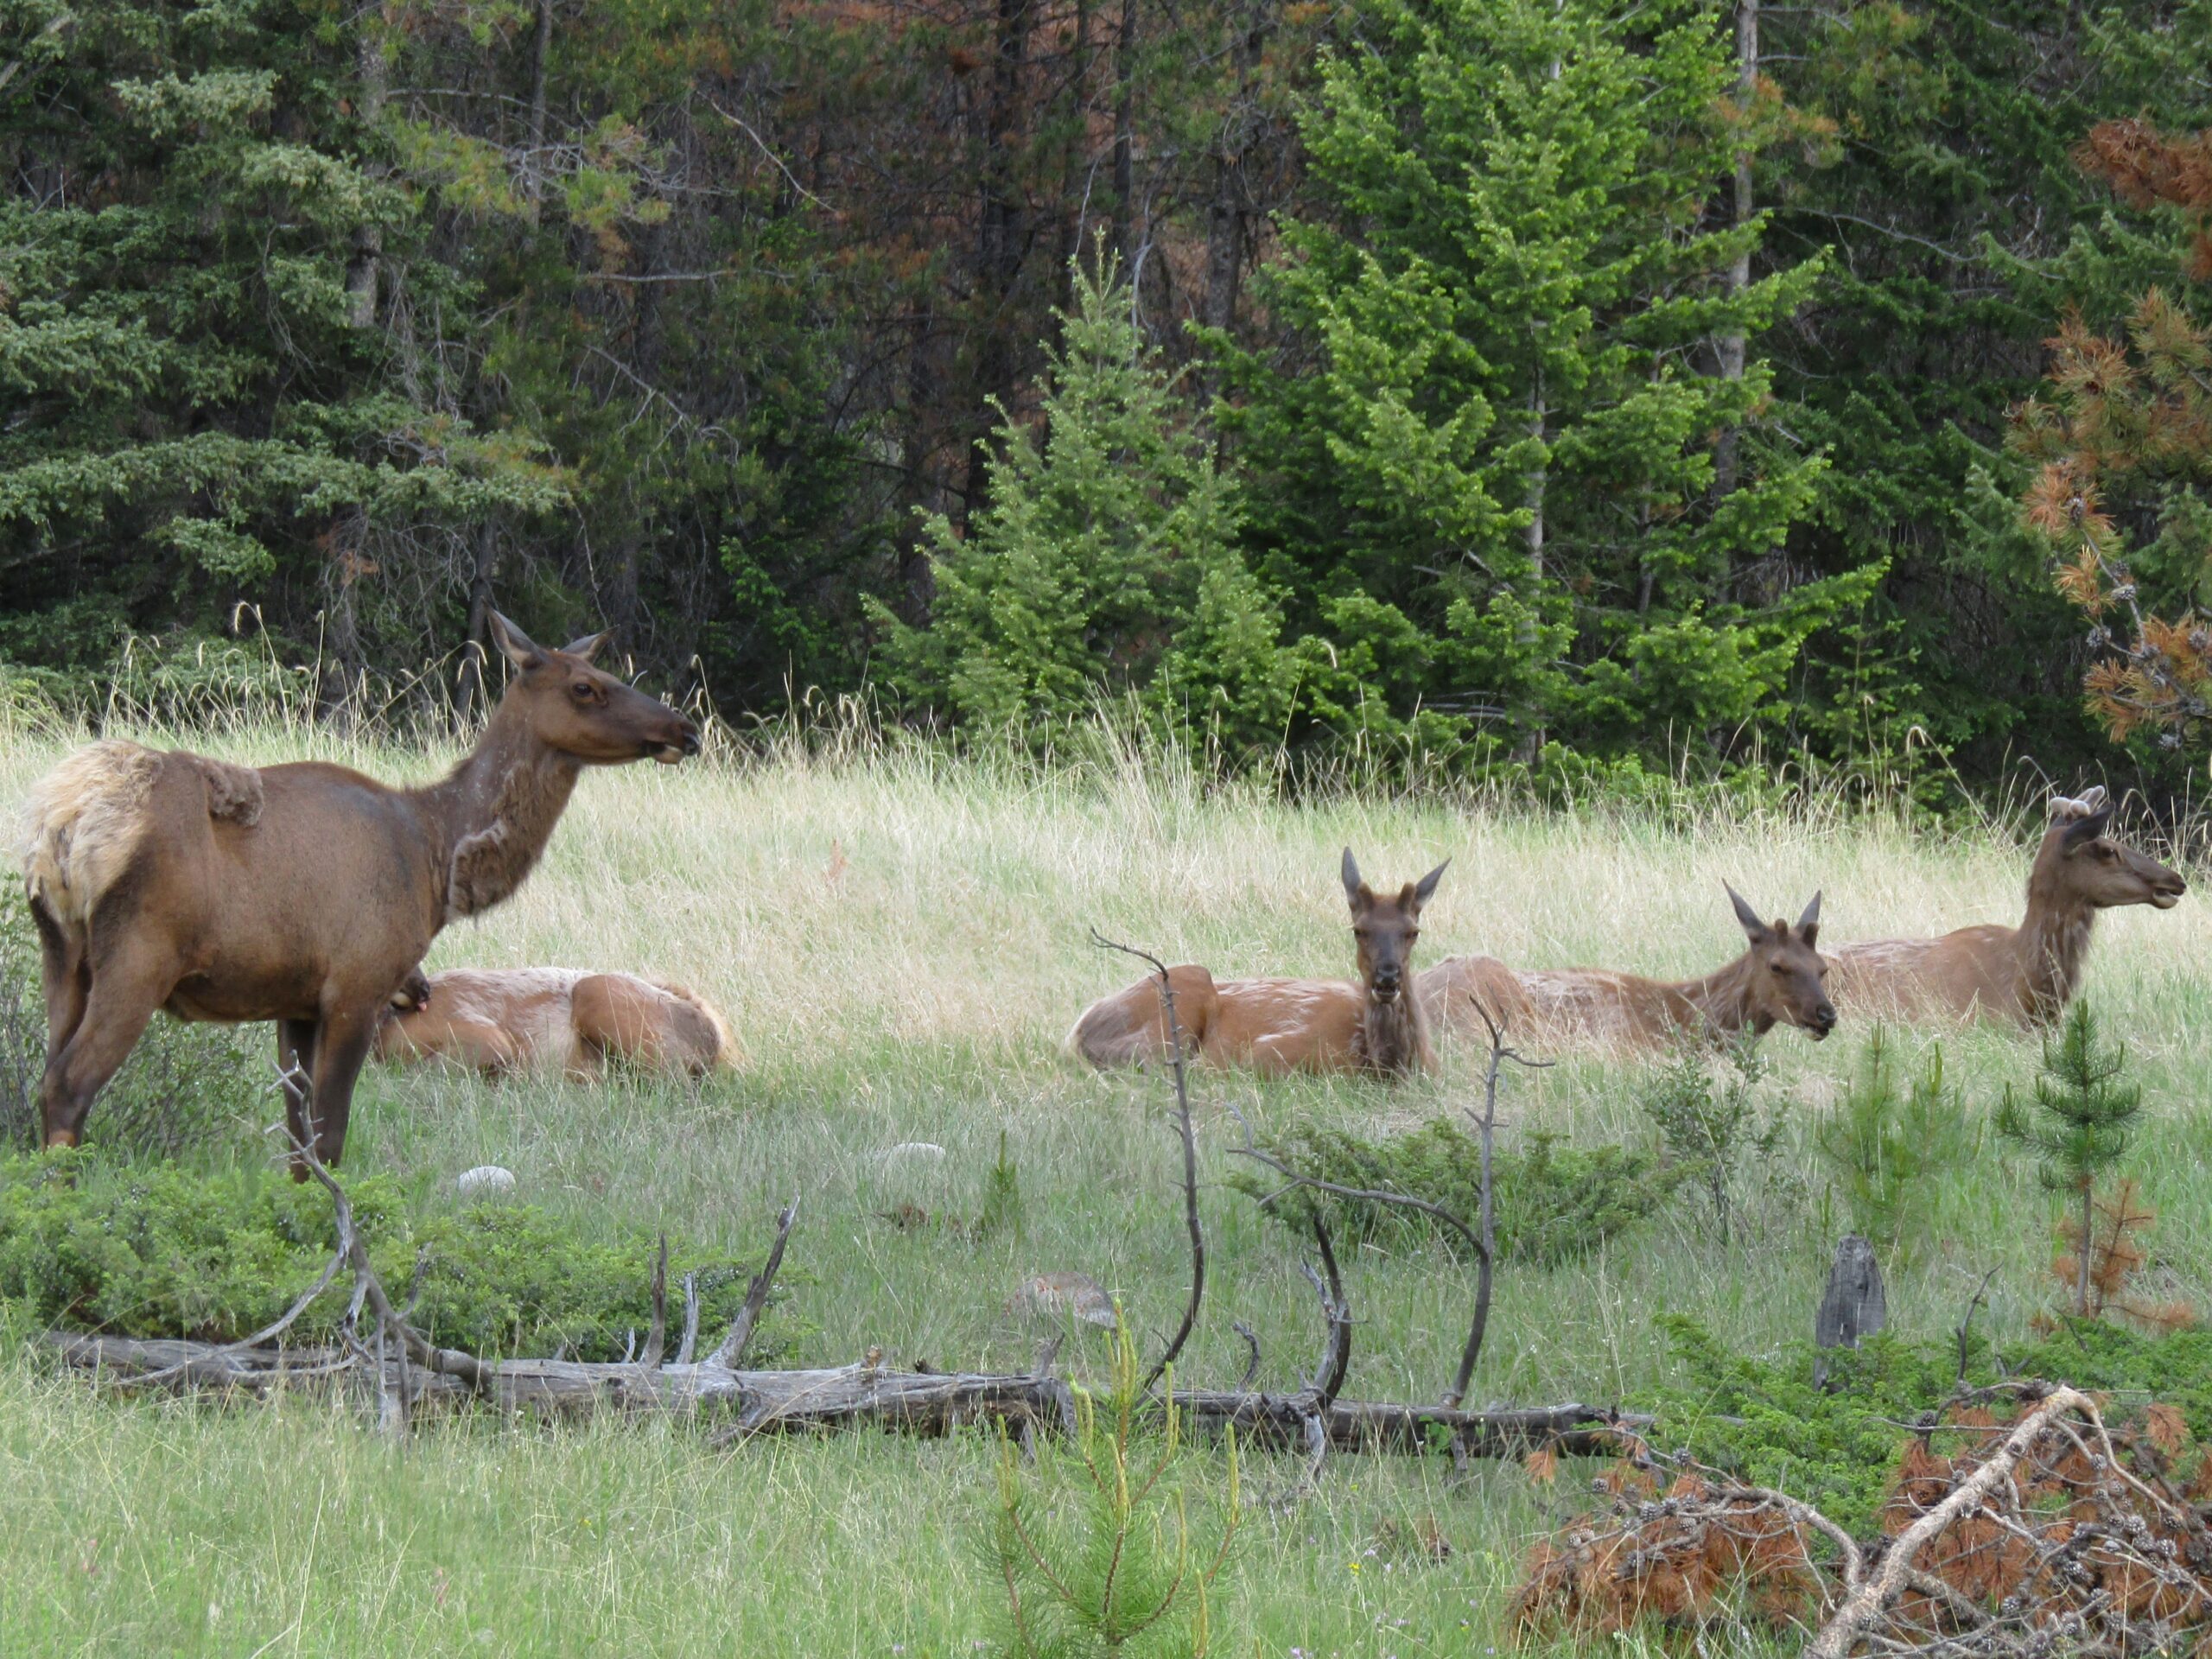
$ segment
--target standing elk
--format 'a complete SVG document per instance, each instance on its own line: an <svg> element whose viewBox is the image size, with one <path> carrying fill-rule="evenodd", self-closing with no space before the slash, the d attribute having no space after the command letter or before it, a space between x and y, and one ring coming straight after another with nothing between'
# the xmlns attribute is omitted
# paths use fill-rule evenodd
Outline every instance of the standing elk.
<svg viewBox="0 0 2212 1659"><path fill-rule="evenodd" d="M1685 1034L1703 1040L1730 1040L1745 1033L1756 1039L1780 1023L1803 1028L1817 1042L1832 1032L1838 1017L1824 988L1827 968L1816 948L1821 896L1816 893L1794 925L1785 920L1763 921L1742 897L1723 883L1750 946L1736 961L1700 979L1669 982L1604 969L1516 971L1490 957L1448 957L1421 976L1418 994L1433 1023L1445 1029L1474 1031L1477 999L1492 1015L1522 1016L1534 1033L1553 1042L1627 1047L1660 1047Z"/></svg>
<svg viewBox="0 0 2212 1659"><path fill-rule="evenodd" d="M590 664L606 634L544 650L495 613L491 631L516 673L474 749L446 779L422 789L395 789L340 766L309 761L255 769L111 739L76 752L34 786L26 813L23 868L41 949L49 1041L40 1097L47 1146L76 1145L92 1102L130 1052L156 1008L187 1021L276 1020L290 1133L331 1166L341 1157L353 1088L386 1003L445 924L493 906L517 889L538 858L584 766L652 759L672 765L699 750L697 728L677 711Z"/></svg>
<svg viewBox="0 0 2212 1659"><path fill-rule="evenodd" d="M442 1059L493 1075L556 1069L582 1081L597 1080L610 1058L673 1076L699 1077L734 1063L734 1042L720 1012L686 987L625 974L545 968L445 970L423 980L417 975L391 997L378 1027L375 1056L387 1063Z"/></svg>
<svg viewBox="0 0 2212 1659"><path fill-rule="evenodd" d="M1168 970L1186 1056L1220 1065L1243 1063L1270 1075L1299 1070L1405 1077L1435 1065L1426 1014L1414 994L1410 956L1421 915L1446 866L1441 865L1392 896L1377 895L1361 878L1353 854L1346 848L1340 868L1356 941L1359 980L1247 979L1217 982L1203 966L1184 965ZM1101 1067L1159 1061L1169 1056L1169 1038L1156 975L1093 1003L1080 1017L1064 1044L1065 1051Z"/></svg>
<svg viewBox="0 0 2212 1659"><path fill-rule="evenodd" d="M2171 909L2187 890L2184 878L2164 864L2109 837L2112 810L2100 785L2076 799L2056 795L2050 803L2052 820L2035 857L2028 881L2025 912L2018 928L1991 925L1966 927L1936 938L1880 940L1844 945L1833 952L1837 995L1848 1005L1908 1019L1929 1017L1968 1020L1987 1015L2035 1027L2056 1021L2078 988L2098 910L2134 905Z"/></svg>

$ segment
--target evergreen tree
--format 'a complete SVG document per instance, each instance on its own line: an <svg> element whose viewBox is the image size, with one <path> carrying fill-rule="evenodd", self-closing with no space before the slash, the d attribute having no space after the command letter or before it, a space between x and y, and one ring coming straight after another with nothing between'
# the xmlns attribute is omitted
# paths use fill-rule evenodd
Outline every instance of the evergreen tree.
<svg viewBox="0 0 2212 1659"><path fill-rule="evenodd" d="M1751 135L1731 125L1735 68L1709 8L1683 2L1630 8L1584 0L1382 0L1360 11L1357 37L1327 54L1306 132L1317 192L1330 211L1287 228L1287 258L1264 276L1264 300L1303 348L1296 359L1236 353L1232 368L1248 402L1228 416L1254 477L1251 537L1265 572L1299 595L1312 713L1327 721L1449 743L1478 712L1516 737L1545 732L1609 750L1650 747L1769 718L1806 636L1866 595L1872 571L1792 586L1771 556L1814 503L1823 463L1797 450L1769 417L1770 372L1755 356L1738 378L1713 370L1714 336L1759 334L1805 298L1815 273L1810 261L1734 286L1727 272L1764 221L1708 228L1702 201ZM1721 433L1735 433L1736 487L1717 492L1714 449Z"/></svg>
<svg viewBox="0 0 2212 1659"><path fill-rule="evenodd" d="M1824 509L1793 528L1788 556L1811 572L1888 565L1880 591L1859 625L1812 644L1797 691L1800 722L1828 753L1884 762L1916 727L1972 775L1988 776L2024 744L2054 776L2110 758L2078 697L2082 631L2044 579L2049 551L2020 528L2016 502L2027 470L2004 448L2009 413L2035 389L2053 318L2069 304L2106 316L2151 280L2142 244L2101 232L2108 203L2069 153L2098 117L2147 109L2175 116L2205 49L2203 8L2161 1L2095 12L2033 0L1903 0L1903 3L1772 8L1763 22L1774 79L1800 113L1797 141L1770 147L1758 160L1758 198L1773 207L1763 257L1789 263L1827 251L1817 290L1798 322L1767 338L1791 429L1832 456Z"/></svg>
<svg viewBox="0 0 2212 1659"><path fill-rule="evenodd" d="M135 0L65 12L40 0L8 0L0 33L34 43L11 71L0 135L11 186L0 198L0 372L13 413L0 427L0 565L7 573L0 655L54 667L105 658L128 629L218 626L238 600L292 589L327 618L326 644L346 669L361 665L357 588L391 541L429 524L455 532L493 511L540 514L562 502L565 487L526 431L475 429L442 393L430 330L461 296L452 270L425 256L416 206L387 179L359 71L383 25L372 16L340 26L320 5L283 0L213 0L182 6Z"/></svg>
<svg viewBox="0 0 2212 1659"><path fill-rule="evenodd" d="M2086 1001L2076 1001L2069 1012L2056 1046L2047 1033L2044 1042L2041 1074L2035 1079L2032 1108L2008 1086L1993 1122L1999 1135L2031 1151L2038 1160L2038 1178L2047 1190L2074 1195L2079 1204L2079 1269L2075 1274L2078 1313L2088 1315L2091 1274L2088 1268L2094 1236L2094 1185L2099 1176L2123 1155L2142 1103L2140 1087L2126 1080L2126 1050L2101 1045L2093 1012Z"/></svg>
<svg viewBox="0 0 2212 1659"><path fill-rule="evenodd" d="M964 537L943 514L927 520L937 593L929 626L910 627L876 605L897 683L910 697L976 728L1018 731L1041 744L1054 727L1089 713L1100 696L1139 691L1154 709L1243 747L1276 738L1290 705L1290 665L1277 645L1278 615L1233 544L1242 508L1234 485L1217 471L1203 442L1182 426L1173 381L1145 353L1115 261L1093 276L1077 273L1075 301L1040 385L1041 442L1030 427L1007 418L988 473L988 505L970 516Z"/></svg>

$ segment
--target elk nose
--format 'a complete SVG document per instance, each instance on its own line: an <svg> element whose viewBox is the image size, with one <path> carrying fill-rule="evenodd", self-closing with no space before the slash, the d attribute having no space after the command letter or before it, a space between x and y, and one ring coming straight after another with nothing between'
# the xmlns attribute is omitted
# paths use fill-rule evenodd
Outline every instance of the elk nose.
<svg viewBox="0 0 2212 1659"><path fill-rule="evenodd" d="M1814 1027L1821 1036L1831 1033L1838 1022L1838 1016L1833 1006L1824 1002L1815 1010L1813 1020Z"/></svg>
<svg viewBox="0 0 2212 1659"><path fill-rule="evenodd" d="M684 721L682 727L679 742L683 753L687 756L697 756L701 752L702 747L700 736L696 728L689 721Z"/></svg>

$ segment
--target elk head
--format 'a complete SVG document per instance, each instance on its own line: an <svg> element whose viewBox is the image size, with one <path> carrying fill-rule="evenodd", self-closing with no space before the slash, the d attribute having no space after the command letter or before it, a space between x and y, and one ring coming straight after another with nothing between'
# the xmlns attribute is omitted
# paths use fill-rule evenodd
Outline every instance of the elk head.
<svg viewBox="0 0 2212 1659"><path fill-rule="evenodd" d="M1837 1014L1824 988L1828 968L1816 949L1821 894L1816 893L1794 926L1785 920L1764 921L1733 888L1723 883L1750 944L1747 993L1753 1027L1763 1031L1776 1024L1793 1025L1807 1031L1816 1042L1829 1034L1837 1022Z"/></svg>
<svg viewBox="0 0 2212 1659"><path fill-rule="evenodd" d="M1377 896L1363 880L1351 849L1345 849L1342 862L1342 877L1352 918L1360 977L1370 1001L1386 1004L1395 1002L1411 982L1410 951L1418 936L1420 914L1450 861L1438 866L1416 883L1406 883L1395 896Z"/></svg>
<svg viewBox="0 0 2212 1659"><path fill-rule="evenodd" d="M502 702L516 704L532 734L548 747L587 765L613 765L647 758L669 765L700 752L699 734L694 724L673 709L592 665L592 660L608 636L604 632L580 639L556 651L540 646L496 611L489 618L493 639L517 672Z"/></svg>
<svg viewBox="0 0 2212 1659"><path fill-rule="evenodd" d="M2093 786L2079 799L2054 796L2050 805L2054 823L2038 855L2034 880L2054 881L2059 896L2095 909L2146 904L2162 910L2172 907L2187 889L2180 874L2108 836L2113 812L2101 786Z"/></svg>

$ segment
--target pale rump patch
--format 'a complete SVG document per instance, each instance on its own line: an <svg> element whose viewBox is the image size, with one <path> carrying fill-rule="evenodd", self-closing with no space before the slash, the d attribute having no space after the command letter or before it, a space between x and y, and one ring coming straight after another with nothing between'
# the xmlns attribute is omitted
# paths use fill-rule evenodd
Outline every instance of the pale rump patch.
<svg viewBox="0 0 2212 1659"><path fill-rule="evenodd" d="M33 785L22 820L20 856L29 893L60 923L85 926L98 899L120 878L149 829L149 801L167 765L175 761L194 768L204 784L210 817L245 829L258 822L265 801L264 789L259 771L183 751L159 752L124 740L110 738L74 752Z"/></svg>
<svg viewBox="0 0 2212 1659"><path fill-rule="evenodd" d="M127 741L111 739L95 743L68 756L32 787L21 823L20 857L29 894L59 921L85 926L99 896L120 877L147 830L146 804L164 764L162 754Z"/></svg>

